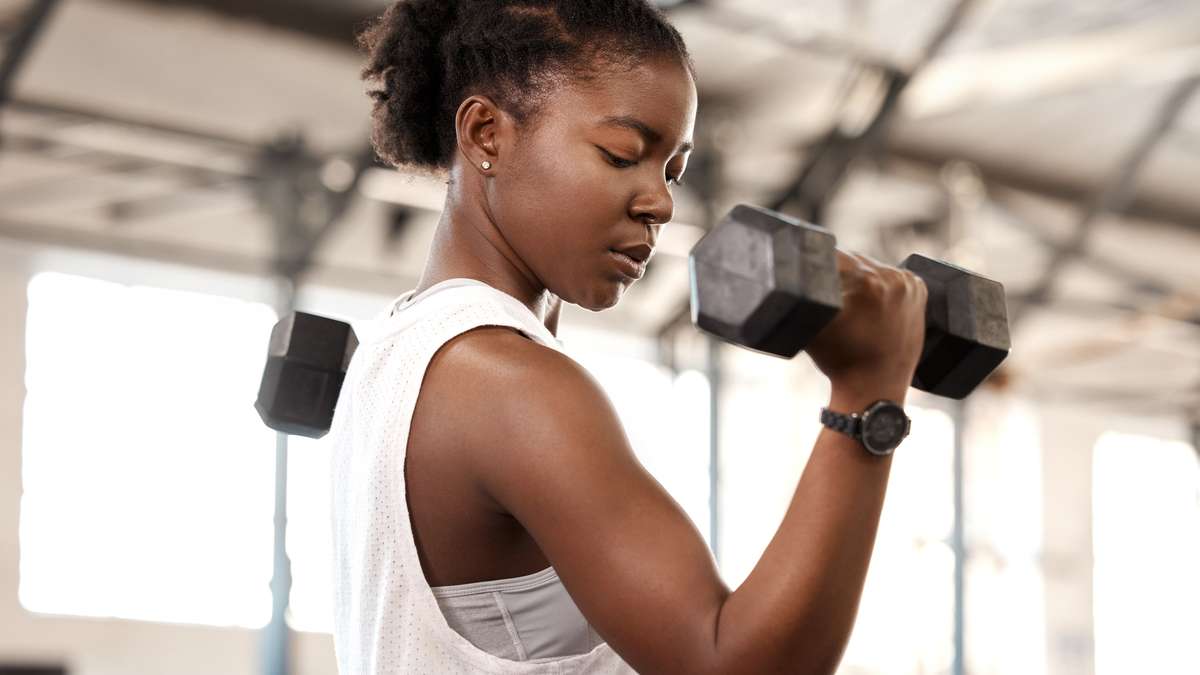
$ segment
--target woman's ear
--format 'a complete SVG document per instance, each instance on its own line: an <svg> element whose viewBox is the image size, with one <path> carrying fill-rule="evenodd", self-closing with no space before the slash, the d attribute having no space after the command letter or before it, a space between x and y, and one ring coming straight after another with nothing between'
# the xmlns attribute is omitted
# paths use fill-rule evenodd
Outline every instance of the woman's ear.
<svg viewBox="0 0 1200 675"><path fill-rule="evenodd" d="M473 95L462 102L457 111L455 120L458 148L468 164L486 175L491 173L499 163L502 129L506 120L505 113L487 96Z"/></svg>

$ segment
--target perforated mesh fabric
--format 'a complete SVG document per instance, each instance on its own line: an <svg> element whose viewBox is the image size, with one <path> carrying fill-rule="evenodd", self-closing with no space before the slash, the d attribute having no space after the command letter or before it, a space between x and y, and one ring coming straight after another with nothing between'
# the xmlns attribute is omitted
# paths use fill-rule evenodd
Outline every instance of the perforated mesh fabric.
<svg viewBox="0 0 1200 675"><path fill-rule="evenodd" d="M511 326L550 348L561 349L561 345L523 304L510 296L475 280L457 279L435 285L414 299L409 291L374 319L354 325L361 342L349 368L331 428L334 619L334 644L341 674L441 673L546 674L594 673L600 675L623 675L635 672L604 642L584 654L518 661L488 652L471 643L448 624L421 570L408 514L403 469L410 423L424 373L434 354L446 341L472 328L487 325Z"/></svg>

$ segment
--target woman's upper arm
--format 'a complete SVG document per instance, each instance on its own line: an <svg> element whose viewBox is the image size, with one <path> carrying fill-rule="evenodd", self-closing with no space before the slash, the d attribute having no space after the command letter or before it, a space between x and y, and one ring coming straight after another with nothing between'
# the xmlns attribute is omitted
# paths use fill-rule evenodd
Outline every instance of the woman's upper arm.
<svg viewBox="0 0 1200 675"><path fill-rule="evenodd" d="M473 410L463 418L479 420L466 429L467 464L483 492L522 524L545 554L586 619L622 658L641 673L705 673L715 662L715 632L720 608L730 591L721 579L709 549L688 516L637 460L611 404L589 373L567 357L510 333L511 337L462 343L463 350L443 360L443 366L459 370L473 392L459 400Z"/></svg>

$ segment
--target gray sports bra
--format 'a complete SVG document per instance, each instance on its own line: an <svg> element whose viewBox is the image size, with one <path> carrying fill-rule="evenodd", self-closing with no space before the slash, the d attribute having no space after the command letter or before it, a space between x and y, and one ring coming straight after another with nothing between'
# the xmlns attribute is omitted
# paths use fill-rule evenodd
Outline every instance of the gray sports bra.
<svg viewBox="0 0 1200 675"><path fill-rule="evenodd" d="M480 649L511 660L524 661L550 657L560 657L587 653L604 641L585 619L566 590L552 566L542 571L520 577L450 586L432 587L433 593L450 627Z"/></svg>

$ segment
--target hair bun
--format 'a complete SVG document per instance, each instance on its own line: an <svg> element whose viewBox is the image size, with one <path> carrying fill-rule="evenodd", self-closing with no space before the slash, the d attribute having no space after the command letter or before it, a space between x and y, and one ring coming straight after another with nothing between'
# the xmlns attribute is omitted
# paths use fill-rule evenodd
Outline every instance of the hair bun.
<svg viewBox="0 0 1200 675"><path fill-rule="evenodd" d="M377 155L390 165L438 172L454 165L457 149L456 111L467 95L486 95L521 126L529 121L556 86L571 79L593 77L601 67L661 55L674 56L695 75L683 39L649 0L398 0L361 31L357 40L367 59L361 75L374 88L371 139Z"/></svg>
<svg viewBox="0 0 1200 675"><path fill-rule="evenodd" d="M443 154L436 129L435 119L441 106L444 70L440 44L442 38L452 27L456 17L457 2L453 0L398 0L358 35L358 45L368 56L361 74L365 80L376 82L369 94L374 102L371 140L377 155L391 165L436 166Z"/></svg>

